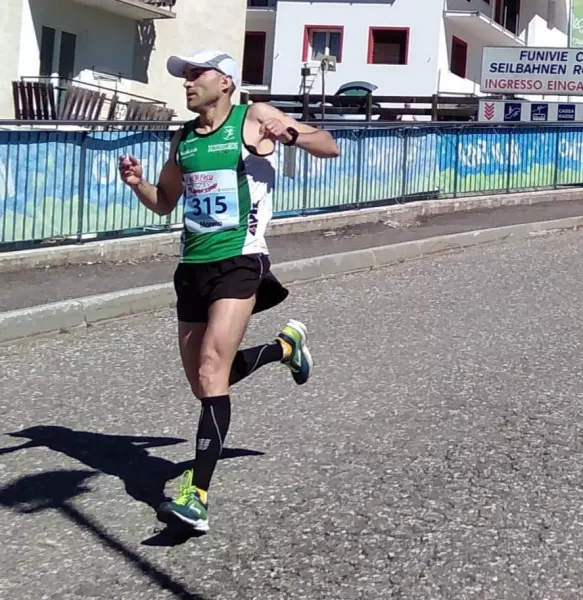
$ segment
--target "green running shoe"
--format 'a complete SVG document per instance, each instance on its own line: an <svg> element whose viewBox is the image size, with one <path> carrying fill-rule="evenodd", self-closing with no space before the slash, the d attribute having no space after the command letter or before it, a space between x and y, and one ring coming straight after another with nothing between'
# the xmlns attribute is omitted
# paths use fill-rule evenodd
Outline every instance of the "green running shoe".
<svg viewBox="0 0 583 600"><path fill-rule="evenodd" d="M277 336L278 339L291 348L291 352L289 356L281 361L290 369L294 381L299 385L305 384L310 377L313 366L313 361L309 350L307 346L307 328L303 323L293 320L289 320L287 324Z"/></svg>
<svg viewBox="0 0 583 600"><path fill-rule="evenodd" d="M183 473L180 482L179 495L175 500L161 504L157 512L157 516L158 520L171 526L184 529L185 525L197 532L209 532L208 508L208 504L203 503L198 492L197 488L192 485L193 474L193 470L188 470Z"/></svg>

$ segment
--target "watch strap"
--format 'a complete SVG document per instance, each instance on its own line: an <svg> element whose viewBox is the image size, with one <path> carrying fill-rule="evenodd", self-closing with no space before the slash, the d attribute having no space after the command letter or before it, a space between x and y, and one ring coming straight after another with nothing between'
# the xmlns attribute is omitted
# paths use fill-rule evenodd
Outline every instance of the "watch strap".
<svg viewBox="0 0 583 600"><path fill-rule="evenodd" d="M297 138L299 137L299 133L296 129L292 127L288 127L286 130L292 137L292 139L288 142L284 142L284 145L288 146L292 146L296 144Z"/></svg>

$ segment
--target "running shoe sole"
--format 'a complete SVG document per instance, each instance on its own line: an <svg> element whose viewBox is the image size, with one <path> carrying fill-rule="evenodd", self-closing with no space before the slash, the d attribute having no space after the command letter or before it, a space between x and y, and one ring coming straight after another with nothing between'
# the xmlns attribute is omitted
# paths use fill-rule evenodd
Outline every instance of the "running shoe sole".
<svg viewBox="0 0 583 600"><path fill-rule="evenodd" d="M189 519L176 511L161 509L157 511L157 519L170 527L178 529L183 529L186 524L193 530L198 532L205 533L210 530L208 518L207 520L196 520Z"/></svg>
<svg viewBox="0 0 583 600"><path fill-rule="evenodd" d="M307 328L302 322L292 319L287 322L287 325L292 327L296 329L300 334L301 341L300 345L301 347L301 351L305 359L309 366L310 374L313 368L313 360L310 352L307 346L308 334Z"/></svg>

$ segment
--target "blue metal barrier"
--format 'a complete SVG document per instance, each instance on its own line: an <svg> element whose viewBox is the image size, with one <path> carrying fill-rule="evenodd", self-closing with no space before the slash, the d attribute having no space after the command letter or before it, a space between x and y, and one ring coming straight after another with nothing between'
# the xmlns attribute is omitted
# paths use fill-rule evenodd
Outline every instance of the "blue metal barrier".
<svg viewBox="0 0 583 600"><path fill-rule="evenodd" d="M329 125L343 153L336 160L320 160L298 151L293 158L281 145L277 151L278 170L274 200L275 216L304 215L389 202L407 202L415 199L451 197L576 185L583 183L583 127L554 125L485 126L481 124L418 124L398 125L374 124ZM128 131L46 131L37 127L31 130L15 127L0 131L0 251L50 240L54 242L90 239L98 235L133 235L144 232L165 231L181 221L181 204L170 216L161 218L148 211L119 179L117 167L120 154L133 153L143 162L147 179L155 181L168 154L172 131L139 129Z"/></svg>

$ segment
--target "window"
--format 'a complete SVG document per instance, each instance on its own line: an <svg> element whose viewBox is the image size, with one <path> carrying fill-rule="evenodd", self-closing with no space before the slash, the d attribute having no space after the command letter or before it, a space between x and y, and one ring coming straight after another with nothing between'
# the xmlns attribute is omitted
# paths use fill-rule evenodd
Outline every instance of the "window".
<svg viewBox="0 0 583 600"><path fill-rule="evenodd" d="M51 77L56 75L60 78L65 79L73 79L74 75L75 55L77 38L75 34L57 30L53 28L43 26L41 31L40 52L40 62L39 75L42 77Z"/></svg>
<svg viewBox="0 0 583 600"><path fill-rule="evenodd" d="M40 70L39 75L42 77L51 77L53 73L53 62L54 54L56 29L42 26L40 49Z"/></svg>
<svg viewBox="0 0 583 600"><path fill-rule="evenodd" d="M370 28L369 33L368 64L403 65L407 64L408 56L409 28Z"/></svg>
<svg viewBox="0 0 583 600"><path fill-rule="evenodd" d="M467 54L467 43L453 35L452 42L452 46L450 62L450 71L462 78L466 78Z"/></svg>
<svg viewBox="0 0 583 600"><path fill-rule="evenodd" d="M520 0L497 0L494 4L494 20L501 25L513 33L517 34L520 17ZM552 11L551 4L555 4L551 2L548 7Z"/></svg>
<svg viewBox="0 0 583 600"><path fill-rule="evenodd" d="M340 26L319 26L311 25L305 27L304 34L304 41L303 58L303 62L315 60L318 54L329 55L335 58L339 64L342 60L343 32L344 28Z"/></svg>
<svg viewBox="0 0 583 600"><path fill-rule="evenodd" d="M263 84L266 39L266 32L245 32L245 39L243 65L243 80L244 84L259 85Z"/></svg>
<svg viewBox="0 0 583 600"><path fill-rule="evenodd" d="M504 17L503 21L499 21L505 28L513 33L513 34L518 35L520 16L520 0L504 0ZM554 1L553 3L548 3L555 5Z"/></svg>
<svg viewBox="0 0 583 600"><path fill-rule="evenodd" d="M76 35L62 31L61 35L58 68L58 74L60 78L67 79L73 79L74 75L75 52L76 44Z"/></svg>

